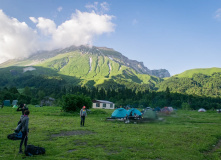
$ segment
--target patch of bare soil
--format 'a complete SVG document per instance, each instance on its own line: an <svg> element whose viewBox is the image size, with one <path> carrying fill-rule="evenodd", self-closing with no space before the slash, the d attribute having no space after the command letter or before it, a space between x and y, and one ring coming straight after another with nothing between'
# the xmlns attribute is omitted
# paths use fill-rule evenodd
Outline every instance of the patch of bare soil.
<svg viewBox="0 0 221 160"><path fill-rule="evenodd" d="M62 131L62 132L58 134L54 134L50 136L52 137L58 137L67 136L78 135L82 135L95 134L95 132L83 130L77 130L73 131Z"/></svg>
<svg viewBox="0 0 221 160"><path fill-rule="evenodd" d="M71 152L77 151L77 149L71 149L73 150L68 150L69 154Z"/></svg>
<svg viewBox="0 0 221 160"><path fill-rule="evenodd" d="M87 142L82 141L78 140L76 140L74 141L75 145L79 146L83 145L87 145Z"/></svg>
<svg viewBox="0 0 221 160"><path fill-rule="evenodd" d="M106 146L102 144L99 144L94 147L98 148L97 147L103 148L107 147Z"/></svg>
<svg viewBox="0 0 221 160"><path fill-rule="evenodd" d="M218 142L212 150L211 152L214 152L221 147L221 140L218 141Z"/></svg>
<svg viewBox="0 0 221 160"><path fill-rule="evenodd" d="M216 145L213 146L215 147L211 148L213 149L207 152L206 153L206 154L210 154L214 152L221 147L221 138Z"/></svg>

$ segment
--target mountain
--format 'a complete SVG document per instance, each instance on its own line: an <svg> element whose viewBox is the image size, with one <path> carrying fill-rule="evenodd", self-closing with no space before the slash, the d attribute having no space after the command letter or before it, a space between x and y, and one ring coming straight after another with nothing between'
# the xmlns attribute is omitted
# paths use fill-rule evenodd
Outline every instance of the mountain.
<svg viewBox="0 0 221 160"><path fill-rule="evenodd" d="M125 66L130 68L136 71L137 73L142 74L146 74L155 76L160 78L169 77L170 77L170 73L165 69L155 70L151 70L144 66L143 62L139 62L135 60L131 60L126 57L120 53L110 48L102 47L98 47L92 46L94 47L83 46L75 47L77 46L73 46L63 49L59 49L51 51L41 51L26 59L11 60L6 62L2 64L0 64L0 67L15 66L29 66L36 65L40 64L46 60L54 57L60 55L58 54L63 54L71 52L77 52L81 53L82 56L88 54L88 55L99 56L103 56L117 63L121 66ZM93 59L88 59L88 64Z"/></svg>
<svg viewBox="0 0 221 160"><path fill-rule="evenodd" d="M82 46L78 47L73 46L63 49L59 49L51 51L41 51L26 59L16 59L8 61L0 65L0 86L5 87L15 86L18 88L23 88L27 86L34 88L41 88L49 90L53 89L52 93L57 92L63 87L69 86L78 85L92 87L102 87L106 89L113 88L122 88L126 86L127 88L135 90L142 90L149 89L161 92L168 91L168 88L171 93L177 93L202 96L215 97L221 97L221 68L208 68L192 69L176 75L169 77L170 76L168 71L164 69L156 70L151 70L144 66L142 62L131 60L124 56L120 53L109 48L101 47L92 47Z"/></svg>
<svg viewBox="0 0 221 160"><path fill-rule="evenodd" d="M24 59L16 59L8 61L2 64L0 64L0 68L4 68L4 70L0 69L0 71L10 72L11 79L24 76L24 75L45 76L49 79L61 79L66 81L67 83L74 84L90 86L100 86L121 85L132 86L134 87L138 85L145 86L145 85L151 88L154 88L155 84L161 81L163 77L170 76L169 72L165 69L157 70L150 70L146 67L142 63L135 60L131 60L124 56L120 53L109 48L103 47L72 46L64 49L59 49L51 51L43 51L39 52L28 58ZM17 80L13 80L14 83Z"/></svg>
<svg viewBox="0 0 221 160"><path fill-rule="evenodd" d="M168 87L171 92L173 92L185 94L202 96L211 97L220 97L221 95L221 68L202 68L198 69L194 69L188 70L180 74L175 75L169 78L165 79L156 85L156 90L161 91L165 91Z"/></svg>

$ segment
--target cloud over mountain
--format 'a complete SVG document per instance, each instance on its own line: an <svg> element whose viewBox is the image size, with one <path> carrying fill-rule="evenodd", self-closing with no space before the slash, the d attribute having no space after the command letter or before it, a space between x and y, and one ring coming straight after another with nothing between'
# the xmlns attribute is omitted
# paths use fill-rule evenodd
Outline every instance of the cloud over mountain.
<svg viewBox="0 0 221 160"><path fill-rule="evenodd" d="M98 14L94 11L88 12L82 12L78 10L72 14L71 18L59 25L56 24L53 20L42 17L34 18L36 17L28 17L32 22L36 24L36 28L32 28L28 26L25 22L20 22L15 18L8 17L1 9L0 11L0 63L5 60L23 57L27 57L39 50L46 50L60 48L64 48L73 45L79 46L80 45L92 45L94 37L107 33L114 32L115 26L112 22L113 16L105 14Z"/></svg>
<svg viewBox="0 0 221 160"><path fill-rule="evenodd" d="M32 29L24 22L20 22L15 18L11 18L4 14L4 13L1 9L0 12L0 59L0 63L5 60L10 59L22 57L26 57L37 50L38 48L38 37L36 32Z"/></svg>

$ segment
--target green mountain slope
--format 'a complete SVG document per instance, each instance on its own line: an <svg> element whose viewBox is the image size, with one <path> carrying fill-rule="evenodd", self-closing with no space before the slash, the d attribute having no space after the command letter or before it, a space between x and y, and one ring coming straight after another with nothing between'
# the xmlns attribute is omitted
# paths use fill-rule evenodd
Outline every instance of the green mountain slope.
<svg viewBox="0 0 221 160"><path fill-rule="evenodd" d="M149 71L144 67L140 66L140 62L131 61L129 60L118 52L105 48L97 49L99 48L91 48L83 47L76 49L71 48L63 50L51 52L44 53L44 52L37 54L27 59L21 60L12 60L0 65L1 66L0 71L1 75L5 75L3 80L8 81L7 86L14 85L19 85L14 81L19 81L18 78L29 76L31 75L33 79L40 76L44 76L44 79L59 79L63 80L61 85L85 85L90 87L95 86L105 87L122 85L125 86L129 86L132 88L142 86L145 88L149 88L154 89L154 86L163 79L145 74L141 72ZM138 65L140 68L140 70L136 68ZM26 83L21 83L24 87ZM36 87L34 84L32 87Z"/></svg>
<svg viewBox="0 0 221 160"><path fill-rule="evenodd" d="M185 71L183 73L175 75L175 77L187 77L191 78L193 75L194 74L202 73L203 74L211 76L213 73L217 72L221 72L221 68L218 68L214 67L212 68L205 68L193 69Z"/></svg>
<svg viewBox="0 0 221 160"><path fill-rule="evenodd" d="M135 71L135 70L128 67L124 65L122 65L110 58L106 56L94 54L83 54L77 51L73 52L71 52L58 55L43 62L38 64L37 66L41 66L41 67L54 69L58 74L63 75L70 76L78 78L82 80L82 84L86 84L89 81L94 81L94 85L101 85L106 79L106 81L111 80L111 79L115 81L121 79L126 81L135 83L140 84L144 84L155 83L155 79L156 80L160 81L159 78L151 78L151 76L146 74L140 74Z"/></svg>
<svg viewBox="0 0 221 160"><path fill-rule="evenodd" d="M202 96L216 97L220 97L221 95L221 69L219 68L205 68L203 69L195 69L186 71L182 73L166 79L160 83L156 85L159 91L165 91L167 87L169 88L171 92L175 92L180 93L197 95Z"/></svg>

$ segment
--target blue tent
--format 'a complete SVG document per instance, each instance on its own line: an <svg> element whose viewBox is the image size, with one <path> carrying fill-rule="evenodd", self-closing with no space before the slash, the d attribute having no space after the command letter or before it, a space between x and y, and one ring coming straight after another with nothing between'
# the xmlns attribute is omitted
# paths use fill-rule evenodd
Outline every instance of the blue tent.
<svg viewBox="0 0 221 160"><path fill-rule="evenodd" d="M17 105L18 101L19 100L13 100L12 103L13 107L15 105Z"/></svg>
<svg viewBox="0 0 221 160"><path fill-rule="evenodd" d="M4 106L11 106L10 100L4 100L3 104L4 102Z"/></svg>
<svg viewBox="0 0 221 160"><path fill-rule="evenodd" d="M156 107L155 109L154 107L154 111L160 112L161 110L161 108L160 107Z"/></svg>
<svg viewBox="0 0 221 160"><path fill-rule="evenodd" d="M132 108L128 110L127 113L130 117L131 113L133 117L134 116L134 112L135 113L140 116L142 115L140 111L134 108Z"/></svg>
<svg viewBox="0 0 221 160"><path fill-rule="evenodd" d="M126 112L128 111L123 108L119 108L117 109L112 113L111 117L114 118L123 118L127 115L125 114L129 114Z"/></svg>

